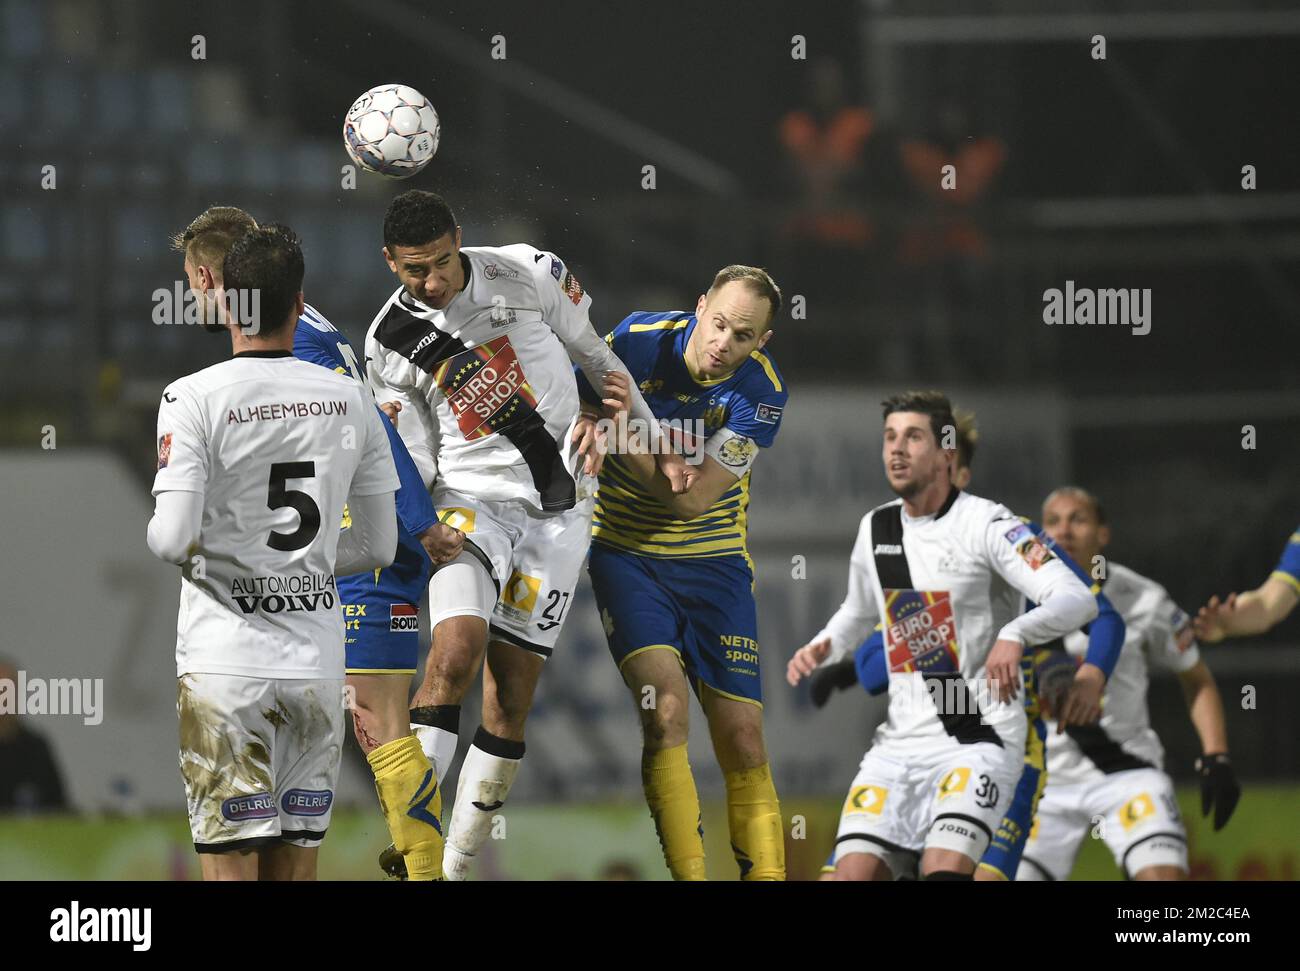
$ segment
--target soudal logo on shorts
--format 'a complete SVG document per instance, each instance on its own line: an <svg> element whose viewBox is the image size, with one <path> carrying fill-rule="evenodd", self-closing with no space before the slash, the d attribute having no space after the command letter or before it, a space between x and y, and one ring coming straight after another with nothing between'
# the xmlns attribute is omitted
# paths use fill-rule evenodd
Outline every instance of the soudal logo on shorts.
<svg viewBox="0 0 1300 971"><path fill-rule="evenodd" d="M241 821L253 819L270 818L277 816L277 812L272 794L267 791L253 794L229 798L223 801L221 811L224 818L231 821Z"/></svg>
<svg viewBox="0 0 1300 971"><path fill-rule="evenodd" d="M390 632L418 632L418 611L416 606L405 604L391 604L390 609Z"/></svg>
<svg viewBox="0 0 1300 971"><path fill-rule="evenodd" d="M333 792L329 790L316 790L290 789L282 796L281 807L286 813L301 816L320 816L325 814L332 804Z"/></svg>

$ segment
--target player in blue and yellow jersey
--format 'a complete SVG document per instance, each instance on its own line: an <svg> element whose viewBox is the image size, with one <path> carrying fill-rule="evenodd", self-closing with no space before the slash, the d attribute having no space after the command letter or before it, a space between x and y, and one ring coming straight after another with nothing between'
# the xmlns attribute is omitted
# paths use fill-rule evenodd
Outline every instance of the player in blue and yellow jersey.
<svg viewBox="0 0 1300 971"><path fill-rule="evenodd" d="M1216 595L1199 611L1195 621L1195 635L1200 640L1211 644L1226 638L1247 636L1264 633L1283 621L1295 608L1300 599L1300 527L1290 537L1279 564L1262 585L1251 591L1230 594L1221 602Z"/></svg>
<svg viewBox="0 0 1300 971"><path fill-rule="evenodd" d="M412 879L441 879L442 840L436 791L427 791L433 773L426 752L429 719L419 711L408 711L411 675L415 672L418 654L418 605L434 565L459 555L464 536L440 521L419 472L389 420L383 421L401 484L395 498L399 537L395 558L389 567L369 573L340 577L336 581L345 624L346 668L355 734L374 771L377 791L396 846L402 848L394 866L403 864ZM250 215L236 207L211 207L172 240L174 248L185 254L185 269L191 288L204 303L213 300L221 284L224 255L238 238L258 225ZM295 326L293 356L352 377L366 386L364 371L346 337L309 304ZM407 812L412 803L430 808L420 813ZM346 511L342 528L351 526ZM353 447L340 441L339 448Z"/></svg>
<svg viewBox="0 0 1300 971"><path fill-rule="evenodd" d="M1100 715L1100 698L1121 651L1126 633L1125 622L1102 592L1100 586L1051 540L1039 525L1021 517L1029 529L1089 587L1098 601L1099 615L1085 629L1089 635L1088 655L1077 668L1059 640L1027 649L1021 660L1026 716L1029 722L1023 770L1011 803L975 871L975 880L1014 880L1027 841L1036 808L1046 784L1045 761L1046 728L1044 715L1058 715L1061 725L1094 723ZM857 684L874 696L886 691L889 683L882 630L878 628L846 662L828 667L814 686L816 704L820 707L834 688ZM953 484L964 490L969 485L978 437L974 414L958 412ZM834 878L835 858L834 851L822 871L824 880Z"/></svg>
<svg viewBox="0 0 1300 971"><path fill-rule="evenodd" d="M589 571L610 650L633 696L643 726L642 782L669 869L674 879L704 879L704 855L698 795L687 757L688 683L703 707L726 786L731 843L743 880L783 880L785 873L782 823L763 738L758 637L753 570L746 543L751 468L760 449L773 444L787 399L787 386L765 348L781 305L780 291L765 270L735 264L720 271L692 313L632 313L607 337L654 413L694 464L689 489L678 494L647 453L610 451L599 476ZM625 409L626 391L616 374L606 379L605 407ZM580 390L589 407L603 401L579 373Z"/></svg>

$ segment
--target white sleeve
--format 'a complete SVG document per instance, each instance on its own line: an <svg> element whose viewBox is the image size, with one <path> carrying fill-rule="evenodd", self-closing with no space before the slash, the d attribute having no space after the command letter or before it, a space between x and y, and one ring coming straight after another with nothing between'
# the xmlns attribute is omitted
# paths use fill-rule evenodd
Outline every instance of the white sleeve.
<svg viewBox="0 0 1300 971"><path fill-rule="evenodd" d="M204 499L203 492L170 490L157 493L155 511L148 525L147 540L150 550L162 560L179 565L183 565L200 538Z"/></svg>
<svg viewBox="0 0 1300 971"><path fill-rule="evenodd" d="M833 663L850 656L874 629L880 618L874 591L874 565L870 535L871 513L862 520L850 560L850 570L846 598L821 631L811 639L816 641L829 636L833 645L825 664Z"/></svg>
<svg viewBox="0 0 1300 971"><path fill-rule="evenodd" d="M406 367L393 359L395 355L368 336L366 345L367 375L374 392L375 401L380 404L395 400L402 406L397 419L396 429L421 475L425 488L430 490L437 476L437 456L440 439L437 418L431 411L429 401L418 388L407 383L407 372L413 365Z"/></svg>
<svg viewBox="0 0 1300 971"><path fill-rule="evenodd" d="M152 494L156 496L165 491L187 491L204 493L208 479L209 448L206 423L202 411L202 403L197 400L193 391L183 383L166 387L159 408L157 430L158 464Z"/></svg>
<svg viewBox="0 0 1300 971"><path fill-rule="evenodd" d="M995 519L984 527L983 546L989 565L1009 583L1037 605L1008 623L998 634L998 638L1017 641L1026 646L1038 645L1073 632L1095 618L1098 613L1096 598L1084 583L1047 548L1029 527L1014 517Z"/></svg>
<svg viewBox="0 0 1300 971"><path fill-rule="evenodd" d="M1143 629L1143 646L1150 664L1179 673L1189 670L1199 662L1200 658L1190 616L1175 603L1164 588L1157 585L1152 595L1149 608L1141 612L1131 623Z"/></svg>
<svg viewBox="0 0 1300 971"><path fill-rule="evenodd" d="M387 419L374 406L367 390L359 389L358 396L361 413L362 453L349 487L349 496L364 496L396 492L400 485L387 433L382 424Z"/></svg>
<svg viewBox="0 0 1300 971"><path fill-rule="evenodd" d="M599 394L604 387L604 373L617 370L628 375L631 394L630 417L641 420L649 430L652 450L657 451L661 434L658 421L650 410L630 372L606 341L597 334L590 320L589 313L592 301L573 275L555 255L540 251L542 259L533 261L531 269L543 318L564 345L571 360L579 367L594 390Z"/></svg>
<svg viewBox="0 0 1300 971"><path fill-rule="evenodd" d="M345 576L386 567L392 563L396 553L398 536L396 512L393 491L373 494L350 494L348 500L351 526L340 534L335 563L335 575Z"/></svg>

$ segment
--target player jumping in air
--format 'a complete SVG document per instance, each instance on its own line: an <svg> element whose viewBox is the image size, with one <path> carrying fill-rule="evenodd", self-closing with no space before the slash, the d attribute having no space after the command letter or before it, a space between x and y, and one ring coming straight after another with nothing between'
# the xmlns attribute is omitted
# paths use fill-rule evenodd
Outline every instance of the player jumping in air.
<svg viewBox="0 0 1300 971"><path fill-rule="evenodd" d="M406 871L414 879L440 879L442 870L437 834L426 819L406 812L413 797L418 803L428 763L421 772L408 714L410 680L416 668L418 651L417 609L433 565L458 555L464 537L439 521L419 473L394 428L383 421L401 485L396 494L398 548L392 564L378 571L337 577L338 594L345 621L345 656L355 736L375 772L376 788L395 842L406 848ZM222 284L221 265L233 241L257 226L253 217L236 207L212 207L195 219L173 243L185 256L185 270L192 290L206 304ZM354 378L370 392L356 354L347 339L314 308L306 303L293 331L293 356ZM410 751L415 769L403 776L391 770L400 753Z"/></svg>
<svg viewBox="0 0 1300 971"><path fill-rule="evenodd" d="M183 568L177 651L180 754L192 835L206 879L314 879L318 848L330 819L343 739L344 628L333 574L383 568L393 560L397 536L393 494L399 485L381 415L360 383L293 358L294 323L303 313L303 258L296 236L282 227L264 227L240 235L223 260L223 287L215 295L232 343L233 359L175 381L163 393L157 427L159 447L155 513L147 532L153 553ZM345 500L352 511L352 529L339 533Z"/></svg>
<svg viewBox="0 0 1300 971"><path fill-rule="evenodd" d="M1097 616L1097 603L1087 587L1007 508L963 492L952 485L953 448L942 448L945 430L957 427L948 398L937 392L909 392L886 400L883 458L888 482L900 498L865 515L852 555L847 599L824 629L794 655L786 675L793 684L827 661L848 657L880 620L885 626L890 698L888 715L863 761L848 798L858 811L842 818L836 846L839 879L889 879L908 870L913 855L920 854L920 874L927 879L969 880L1009 806L1023 767L1028 722L1019 696L1024 649L1072 632ZM1020 594L1039 605L1021 614Z"/></svg>
<svg viewBox="0 0 1300 971"><path fill-rule="evenodd" d="M1300 528L1292 534L1276 568L1260 587L1240 594L1232 593L1221 603L1216 595L1199 610L1194 623L1197 637L1210 644L1226 638L1248 636L1263 633L1280 623L1293 611L1300 600Z"/></svg>
<svg viewBox="0 0 1300 971"><path fill-rule="evenodd" d="M447 837L444 871L448 879L463 880L512 784L525 751L524 729L538 677L558 637L590 540L591 486L580 449L571 443L580 410L572 363L599 385L608 372L627 370L594 330L588 316L592 300L559 257L527 245L461 248L461 231L449 205L434 193L412 190L395 197L384 219L384 256L401 285L378 313L367 334L368 372L380 401L396 401L399 429L445 522L465 533L464 551L435 572L429 588L434 642L410 714L439 781L455 757L461 702L482 666L484 689L482 723L464 760ZM660 465L682 489L687 481L681 456L659 455ZM640 395L633 392L632 414L648 422L652 416Z"/></svg>
<svg viewBox="0 0 1300 971"><path fill-rule="evenodd" d="M642 781L668 867L674 879L704 880L704 855L698 795L687 757L689 683L703 708L725 781L732 848L744 880L784 880L784 830L764 744L754 575L746 544L750 473L759 449L772 445L789 393L771 357L764 351L781 305L780 291L765 270L735 264L720 270L692 313L634 313L606 338L629 370L657 418L685 422L686 434L703 456L689 490L679 495L645 452L608 455L599 479L589 571L610 649L633 696L643 727ZM621 413L626 390L616 376L607 384L606 403ZM586 402L601 403L590 382L579 381Z"/></svg>
<svg viewBox="0 0 1300 971"><path fill-rule="evenodd" d="M1149 722L1146 698L1149 664L1156 663L1176 671L1204 752L1196 766L1201 777L1203 813L1213 812L1216 831L1227 823L1241 794L1229 761L1222 703L1213 675L1199 656L1190 619L1159 584L1111 561L1105 568L1104 590L1128 625L1125 644L1103 697L1103 715L1099 725L1067 727L1064 733L1048 732L1048 779L1017 880L1062 880L1069 876L1080 843L1096 826L1127 878L1142 880L1185 879L1187 872L1186 837L1171 781L1161 768L1164 752ZM1079 563L1095 563L1110 539L1106 512L1094 496L1081 489L1066 486L1048 495L1041 511L1046 532ZM1086 649L1084 636L1075 632L1064 639L1067 650L1077 657Z"/></svg>
<svg viewBox="0 0 1300 971"><path fill-rule="evenodd" d="M1126 634L1123 620L1095 582L1034 523L1027 523L1037 537L1090 587L1098 603L1098 617L1083 628L1088 635L1087 655L1076 665L1059 640L1027 650L1021 664L1025 687L1024 702L1029 728L1022 773L1011 802L975 872L975 881L1015 879L1036 808L1046 783L1046 717L1057 717L1058 732L1071 724L1087 725L1098 721L1104 683L1116 664ZM820 678L824 688L813 697L818 708L826 701L832 677L839 685L845 665L852 671L852 686L860 686L873 695L887 691L889 683L882 628L878 628L847 660L820 668L811 679L815 690ZM961 490L969 487L978 437L974 414L957 411L956 416L956 460L952 484ZM836 855L833 851L823 871L823 879L834 879ZM842 816L861 811L850 801L845 801Z"/></svg>

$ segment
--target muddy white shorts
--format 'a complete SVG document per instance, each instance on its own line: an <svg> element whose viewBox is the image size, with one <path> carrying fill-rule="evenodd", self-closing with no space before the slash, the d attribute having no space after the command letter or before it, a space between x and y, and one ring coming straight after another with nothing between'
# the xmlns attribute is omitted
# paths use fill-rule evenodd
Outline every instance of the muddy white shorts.
<svg viewBox="0 0 1300 971"><path fill-rule="evenodd" d="M211 673L189 673L178 678L178 712L180 727L180 766L185 785L192 838L198 852L221 852L258 846L277 840L301 846L318 845L328 827L339 770L344 733L344 680L270 679Z"/></svg>

